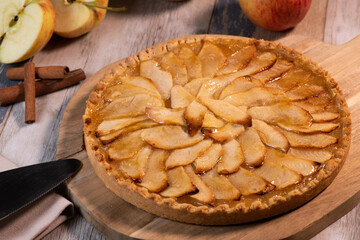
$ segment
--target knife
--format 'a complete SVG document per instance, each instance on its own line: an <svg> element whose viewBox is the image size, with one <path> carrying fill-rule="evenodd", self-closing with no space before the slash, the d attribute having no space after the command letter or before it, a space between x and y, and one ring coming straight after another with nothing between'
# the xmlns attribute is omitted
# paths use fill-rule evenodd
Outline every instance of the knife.
<svg viewBox="0 0 360 240"><path fill-rule="evenodd" d="M60 160L37 164L18 168L2 172L0 172L0 190L1 194L0 201L0 220L1 220L38 199L58 186L63 182L75 174L81 168L82 164L80 160L74 159L67 159L65 160Z"/></svg>

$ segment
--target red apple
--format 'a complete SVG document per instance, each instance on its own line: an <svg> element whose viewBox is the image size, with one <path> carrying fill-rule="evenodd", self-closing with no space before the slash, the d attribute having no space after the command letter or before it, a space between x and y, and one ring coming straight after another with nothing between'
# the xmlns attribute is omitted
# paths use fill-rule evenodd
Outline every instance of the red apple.
<svg viewBox="0 0 360 240"><path fill-rule="evenodd" d="M293 27L299 23L305 16L310 7L312 0L239 0L239 3L243 11L250 20L257 25L270 30L276 31L280 31L288 29Z"/></svg>

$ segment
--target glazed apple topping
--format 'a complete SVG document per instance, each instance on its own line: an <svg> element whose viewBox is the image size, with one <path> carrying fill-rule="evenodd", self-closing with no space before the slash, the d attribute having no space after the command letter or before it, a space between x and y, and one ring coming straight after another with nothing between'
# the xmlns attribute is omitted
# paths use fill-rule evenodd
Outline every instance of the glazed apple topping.
<svg viewBox="0 0 360 240"><path fill-rule="evenodd" d="M151 192L167 198L189 197L203 204L213 204L217 201L237 201L241 198L257 194L262 195L292 186L315 174L329 161L333 158L333 150L339 138L339 130L342 126L339 120L340 114L325 85L310 71L297 66L296 61L279 56L273 52L260 50L251 42L243 47L224 51L223 45L205 40L202 45L182 43L179 47L169 47L167 52L153 58L148 57L138 62L135 68L115 74L115 83L102 92L102 106L95 109L96 125L93 132L106 153L108 162L114 170Z"/></svg>
<svg viewBox="0 0 360 240"><path fill-rule="evenodd" d="M224 54L220 48L214 44L208 41L205 41L203 46L199 54L198 53L198 57L202 64L202 73L203 77L213 77L216 73L218 69L224 65L226 58Z"/></svg>
<svg viewBox="0 0 360 240"><path fill-rule="evenodd" d="M200 60L199 59L189 47L182 47L179 52L178 56L183 63L186 67L188 75L189 80L193 79L200 78L203 76L202 73L202 64Z"/></svg>
<svg viewBox="0 0 360 240"><path fill-rule="evenodd" d="M140 75L147 78L151 79L160 92L162 98L166 100L169 99L170 95L171 89L173 86L173 78L170 72L167 71L163 69L159 66L159 63L154 60L149 60L140 63Z"/></svg>
<svg viewBox="0 0 360 240"><path fill-rule="evenodd" d="M171 108L183 108L188 107L188 105L195 100L195 97L188 92L185 88L179 85L175 85L171 90Z"/></svg>
<svg viewBox="0 0 360 240"><path fill-rule="evenodd" d="M155 122L162 124L172 124L176 125L185 126L186 124L184 117L183 118L184 113L184 109L182 108L176 108L174 109L162 107L146 107L146 110L145 110L147 117Z"/></svg>
<svg viewBox="0 0 360 240"><path fill-rule="evenodd" d="M256 47L253 45L249 45L237 51L228 57L222 67L217 71L217 75L229 74L243 68L248 65L252 58L253 58L256 51Z"/></svg>
<svg viewBox="0 0 360 240"><path fill-rule="evenodd" d="M200 142L190 147L183 148L174 150L166 161L166 169L170 169L174 167L181 166L185 166L192 163L193 161L203 153L211 146L213 141L212 141L208 139Z"/></svg>
<svg viewBox="0 0 360 240"><path fill-rule="evenodd" d="M260 166L262 163L266 153L266 148L264 144L262 142L259 135L255 128L249 126L243 134L239 136L238 140L241 146L247 165L254 167Z"/></svg>
<svg viewBox="0 0 360 240"><path fill-rule="evenodd" d="M260 85L256 82L250 81L253 79L249 76L244 76L246 77L239 77L234 80L223 89L219 97L221 100L227 97L228 96L238 93L244 92L249 90L252 88L259 86Z"/></svg>
<svg viewBox="0 0 360 240"><path fill-rule="evenodd" d="M189 177L184 170L184 168L180 166L169 170L167 171L169 187L164 190L159 194L165 197L178 197L193 191L196 190L196 189L191 182L190 178Z"/></svg>

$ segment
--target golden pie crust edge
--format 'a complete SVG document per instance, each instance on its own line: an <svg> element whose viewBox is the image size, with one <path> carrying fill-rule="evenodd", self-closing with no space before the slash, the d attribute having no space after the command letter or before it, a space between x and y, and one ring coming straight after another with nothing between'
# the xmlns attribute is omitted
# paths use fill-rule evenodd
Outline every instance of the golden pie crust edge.
<svg viewBox="0 0 360 240"><path fill-rule="evenodd" d="M342 167L344 163L350 147L351 131L351 126L350 113L345 100L337 84L326 71L300 53L279 43L234 36L220 35L193 35L170 40L155 45L117 62L117 66L112 69L103 75L92 91L87 102L87 107L83 117L84 123L84 139L88 157L95 171L98 176L110 190L124 200L141 209L158 216L182 222L204 225L224 225L245 223L278 215L289 211L307 202L316 196L332 182ZM219 39L233 39L248 42L256 42L258 48L273 49L295 60L304 63L312 72L320 74L326 77L327 82L338 101L340 106L340 122L342 126L343 136L339 139L340 143L335 156L327 162L326 166L317 173L316 178L311 180L306 186L290 191L286 197L275 195L268 200L269 204L264 204L260 201L254 201L249 208L240 202L234 207L230 207L226 204L220 204L215 207L203 206L196 206L186 203L178 203L174 198L165 198L156 193L149 192L146 188L136 185L133 181L124 178L113 171L111 165L107 163L97 141L91 133L91 119L89 116L89 109L100 101L102 91L111 83L114 75L122 72L129 66L133 66L143 61L150 59L157 55L162 54L182 43L191 43L205 40L214 41Z"/></svg>

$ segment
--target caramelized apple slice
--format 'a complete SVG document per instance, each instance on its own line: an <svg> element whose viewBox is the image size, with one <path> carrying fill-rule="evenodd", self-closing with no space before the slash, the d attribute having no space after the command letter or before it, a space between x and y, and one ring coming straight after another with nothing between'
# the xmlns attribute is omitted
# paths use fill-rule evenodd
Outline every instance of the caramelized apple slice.
<svg viewBox="0 0 360 240"><path fill-rule="evenodd" d="M220 95L221 91L229 84L234 80L237 78L231 75L223 75L225 76L221 76L207 80L205 83L203 83L197 94L197 97L215 98L219 97L214 95Z"/></svg>
<svg viewBox="0 0 360 240"><path fill-rule="evenodd" d="M200 142L190 147L179 149L174 150L166 161L166 169L170 169L179 166L184 166L190 164L198 157L202 154L211 146L212 142L213 141L208 139Z"/></svg>
<svg viewBox="0 0 360 240"><path fill-rule="evenodd" d="M137 131L131 132L126 135L123 136L116 141L111 144L108 151L109 159L110 160L121 160L133 157L138 153L143 146L145 146L145 142L142 140L141 135L143 130L139 130Z"/></svg>
<svg viewBox="0 0 360 240"><path fill-rule="evenodd" d="M205 152L194 160L193 164L195 168L195 173L200 173L208 171L214 167L223 153L221 144L212 144Z"/></svg>
<svg viewBox="0 0 360 240"><path fill-rule="evenodd" d="M313 118L313 122L326 122L334 120L340 117L338 113L326 112L316 112L318 113L313 113L311 114Z"/></svg>
<svg viewBox="0 0 360 240"><path fill-rule="evenodd" d="M173 81L171 73L162 69L156 61L152 60L148 60L146 61L142 61L140 64L140 75L147 78L151 79L157 88L162 98L165 100L169 99L170 97L171 88L173 87Z"/></svg>
<svg viewBox="0 0 360 240"><path fill-rule="evenodd" d="M157 96L155 97L159 97L159 96L152 92L144 88L139 87L131 85L132 84L118 84L106 89L104 92L104 97L105 101L112 101L119 98L130 97L131 97L138 94L149 94Z"/></svg>
<svg viewBox="0 0 360 240"><path fill-rule="evenodd" d="M307 134L301 134L290 132L284 130L278 129L285 135L289 142L292 147L306 147L323 148L328 146L337 142L337 138L328 134L323 133Z"/></svg>
<svg viewBox="0 0 360 240"><path fill-rule="evenodd" d="M243 125L247 126L251 125L251 118L244 109L239 108L225 101L221 100L215 100L213 99L200 97L199 99L201 103L211 110L214 114L228 122L233 123L243 124Z"/></svg>
<svg viewBox="0 0 360 240"><path fill-rule="evenodd" d="M118 130L126 127L133 124L146 120L148 118L145 116L140 116L136 117L128 118L124 118L109 120L105 120L99 124L96 131L98 135L103 136L111 133Z"/></svg>
<svg viewBox="0 0 360 240"><path fill-rule="evenodd" d="M339 127L341 125L338 123L314 123L310 126L299 126L287 125L280 123L278 123L278 126L288 131L290 131L298 133L322 133L320 132L328 133Z"/></svg>
<svg viewBox="0 0 360 240"><path fill-rule="evenodd" d="M282 124L295 125L309 126L312 122L312 118L310 114L304 109L292 104L288 103L280 103L269 106L263 106L253 107L248 110L248 112L251 116L253 118L257 119L262 120L271 124L282 123Z"/></svg>
<svg viewBox="0 0 360 240"><path fill-rule="evenodd" d="M217 165L217 172L220 174L230 174L235 172L239 170L240 166L244 161L244 157L240 144L234 139L222 145L223 153L223 154L220 160Z"/></svg>
<svg viewBox="0 0 360 240"><path fill-rule="evenodd" d="M167 172L169 187L164 190L164 191L160 192L160 195L164 197L179 197L196 190L196 189L193 185L189 177L184 170L184 168L180 166L169 170Z"/></svg>
<svg viewBox="0 0 360 240"><path fill-rule="evenodd" d="M196 96L197 96L198 93L200 89L204 83L211 79L212 78L195 78L197 79L193 79L190 83L189 81L184 87L186 91L187 90L191 95Z"/></svg>
<svg viewBox="0 0 360 240"><path fill-rule="evenodd" d="M246 77L241 77L237 78L234 80L228 85L223 89L219 97L220 101L228 96L229 96L239 92L244 92L250 90L250 89L255 87L259 85L255 83L251 81L250 82L251 78L248 76L244 76Z"/></svg>
<svg viewBox="0 0 360 240"><path fill-rule="evenodd" d="M316 105L320 107L322 107L322 111L326 110L329 106L334 105L333 100L336 99L331 96L326 92L323 92L319 94L311 97L307 98L305 102L306 102L309 104ZM319 111L321 111L320 109Z"/></svg>
<svg viewBox="0 0 360 240"><path fill-rule="evenodd" d="M300 107L304 109L310 113L312 114L316 112L320 112L324 110L324 107L322 106L315 105L310 103L307 101L299 101L297 102L292 102L292 104Z"/></svg>
<svg viewBox="0 0 360 240"><path fill-rule="evenodd" d="M240 191L242 195L246 196L249 195L258 193L262 193L266 192L268 187L268 183L262 178L260 177L256 174L252 172L240 167L239 171L235 172L235 173L228 176L228 178L232 185Z"/></svg>
<svg viewBox="0 0 360 240"><path fill-rule="evenodd" d="M214 194L216 199L223 200L236 200L240 198L241 194L231 183L227 178L227 177L220 175L217 173L216 169L212 169L212 170L207 172L199 177L207 184Z"/></svg>
<svg viewBox="0 0 360 240"><path fill-rule="evenodd" d="M278 60L271 68L265 71L253 75L253 77L259 80L264 83L266 83L270 81L275 80L283 75L293 67L293 63L290 62L285 60Z"/></svg>
<svg viewBox="0 0 360 240"><path fill-rule="evenodd" d="M301 69L295 68L291 68L285 75L273 80L272 82L268 82L266 85L270 87L274 87L285 90L289 90L300 85L305 84L309 81L310 75L310 73Z"/></svg>
<svg viewBox="0 0 360 240"><path fill-rule="evenodd" d="M149 191L154 192L159 192L161 191L168 186L167 175L165 169L165 163L167 156L168 158L168 153L163 150L157 149L152 152L152 153L148 159L146 166L146 170L141 182L140 185L148 189Z"/></svg>
<svg viewBox="0 0 360 240"><path fill-rule="evenodd" d="M173 78L173 83L177 85L181 85L182 86L186 84L188 80L187 71L186 67L182 61L172 52L167 52L162 58L160 61L160 64L163 69L171 73L171 74Z"/></svg>
<svg viewBox="0 0 360 240"><path fill-rule="evenodd" d="M223 142L231 140L237 137L245 131L245 129L243 125L235 124L228 123L223 127L219 129L213 128L203 128L202 131L205 135L210 137L215 140L219 142Z"/></svg>
<svg viewBox="0 0 360 240"><path fill-rule="evenodd" d="M184 115L188 127L188 131L190 136L194 136L200 129L202 125L205 114L208 111L206 107L196 101L193 101L186 109Z"/></svg>
<svg viewBox="0 0 360 240"><path fill-rule="evenodd" d="M204 119L202 124L202 128L222 128L225 124L226 123L222 120L216 117L213 113L208 111L208 112L205 113Z"/></svg>
<svg viewBox="0 0 360 240"><path fill-rule="evenodd" d="M100 136L100 139L103 145L108 144L112 142L123 135L134 131L151 127L157 126L159 124L151 120L145 120L131 125L127 127L120 129L103 136Z"/></svg>
<svg viewBox="0 0 360 240"><path fill-rule="evenodd" d="M243 92L239 92L232 95L226 97L224 100L236 106L246 106L250 107L268 105L276 102L277 100L271 92L265 88L261 87L254 87L247 91Z"/></svg>
<svg viewBox="0 0 360 240"><path fill-rule="evenodd" d="M204 137L199 133L191 137L179 126L173 126L160 126L152 128L145 129L141 135L142 138L149 144L154 147L162 149L169 150L191 146L201 141Z"/></svg>
<svg viewBox="0 0 360 240"><path fill-rule="evenodd" d="M143 88L149 91L153 94L157 96L161 97L161 96L153 82L149 79L139 76L132 76L128 77L121 77L119 78L119 82L124 84L128 84L142 88Z"/></svg>
<svg viewBox="0 0 360 240"><path fill-rule="evenodd" d="M169 108L161 107L146 107L145 111L148 117L149 118L154 121L161 124L172 124L177 125L184 126L186 125L184 117L184 111L186 111L182 108L173 109Z"/></svg>
<svg viewBox="0 0 360 240"><path fill-rule="evenodd" d="M153 95L145 94L138 94L138 95L121 98L115 100L109 104L99 111L99 115L105 119L111 119L123 117L132 117L145 114L145 107L147 106L151 107L152 106L164 106L164 103L162 99Z"/></svg>
<svg viewBox="0 0 360 240"><path fill-rule="evenodd" d="M202 48L199 53L198 57L202 64L202 73L204 77L213 77L217 71L224 63L226 59L226 58L224 54L220 48L214 44L208 41L205 41Z"/></svg>
<svg viewBox="0 0 360 240"><path fill-rule="evenodd" d="M256 47L254 45L251 45L244 47L234 53L227 58L223 66L218 70L217 75L221 75L226 74L237 71L239 69L241 69L248 65L252 58L253 58L256 51Z"/></svg>
<svg viewBox="0 0 360 240"><path fill-rule="evenodd" d="M329 151L322 149L307 149L309 148L302 149L294 148L290 148L288 154L295 156L297 158L299 158L317 162L322 163L323 163L331 159L332 157L331 151L330 153Z"/></svg>
<svg viewBox="0 0 360 240"><path fill-rule="evenodd" d="M245 161L249 166L256 167L261 165L265 156L266 151L266 147L265 146L262 142L257 132L253 127L250 127L246 129L246 130L243 134L239 136L238 140L241 146L244 155Z"/></svg>
<svg viewBox="0 0 360 240"><path fill-rule="evenodd" d="M290 98L292 98L296 100L302 100L306 99L310 97L316 96L320 94L325 92L324 88L320 86L312 85L300 85L302 86L298 86L286 92L286 95Z"/></svg>
<svg viewBox="0 0 360 240"><path fill-rule="evenodd" d="M203 203L207 204L212 203L215 199L215 197L213 193L209 187L205 184L197 174L195 174L193 169L191 165L188 165L184 167L184 169L186 173L189 177L193 185L195 185L198 190L198 193L189 196L191 197L198 200Z"/></svg>
<svg viewBox="0 0 360 240"><path fill-rule="evenodd" d="M262 166L258 168L254 169L254 173L265 179L267 181L275 185L277 189L281 189L294 184L298 183L301 179L301 175L290 169L286 167L269 162L264 162Z"/></svg>
<svg viewBox="0 0 360 240"><path fill-rule="evenodd" d="M179 85L175 85L171 90L171 107L174 108L184 108L188 106L193 100L194 102L195 97L188 92L185 88Z"/></svg>
<svg viewBox="0 0 360 240"><path fill-rule="evenodd" d="M263 53L254 57L250 63L244 68L237 72L237 75L242 76L250 75L258 73L263 71L271 67L276 62L277 58L275 54L274 53L266 52L264 53Z"/></svg>
<svg viewBox="0 0 360 240"><path fill-rule="evenodd" d="M266 153L265 160L265 162L270 162L279 165L284 166L304 176L306 176L310 175L316 171L316 163L312 161L308 160L302 159L297 158L291 155L285 154L276 150L268 148Z"/></svg>
<svg viewBox="0 0 360 240"><path fill-rule="evenodd" d="M201 62L191 49L188 47L182 47L179 52L178 56L182 61L185 65L188 73L188 78L190 79L201 78L202 76L202 66Z"/></svg>
<svg viewBox="0 0 360 240"><path fill-rule="evenodd" d="M290 146L290 145L287 139L280 131L273 127L260 120L254 119L252 120L253 126L256 130L257 130L260 137L260 138L265 145L278 149L284 152L287 152Z"/></svg>
<svg viewBox="0 0 360 240"><path fill-rule="evenodd" d="M152 152L152 150L150 146L145 146L139 151L137 155L131 158L120 161L113 164L111 165L115 167L115 168L119 168L121 172L129 178L134 179L140 182L145 173L146 167L147 162L149 157Z"/></svg>

